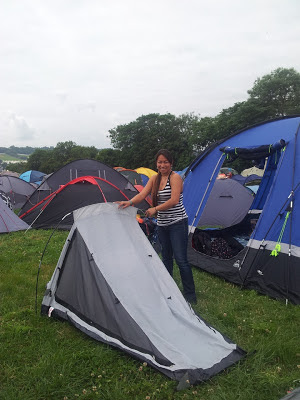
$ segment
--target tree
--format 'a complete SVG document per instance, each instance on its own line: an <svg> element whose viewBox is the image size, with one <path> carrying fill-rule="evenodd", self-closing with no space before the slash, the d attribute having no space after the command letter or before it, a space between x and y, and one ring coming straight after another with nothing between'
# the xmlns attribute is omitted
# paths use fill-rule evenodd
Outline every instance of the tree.
<svg viewBox="0 0 300 400"><path fill-rule="evenodd" d="M273 118L300 113L300 74L293 68L288 69L286 68L277 68L276 70L256 80L252 89L247 91L251 98L249 100L258 107L260 107L265 110L269 118Z"/></svg>
<svg viewBox="0 0 300 400"><path fill-rule="evenodd" d="M107 148L108 149L100 149L97 155L95 159L111 167L122 166L123 161L122 160L122 152L119 150Z"/></svg>
<svg viewBox="0 0 300 400"><path fill-rule="evenodd" d="M209 145L238 131L273 118L300 113L300 74L292 68L288 69L278 68L270 74L264 76L256 80L252 89L248 91L249 97L246 101L236 103L232 106L221 111L216 117L212 118L205 117L195 123L192 138L194 149L200 151L204 149Z"/></svg>
<svg viewBox="0 0 300 400"><path fill-rule="evenodd" d="M27 164L28 169L38 170L47 174L51 173L57 170L66 164L72 161L79 159L96 159L98 151L94 146L89 147L79 146L75 143L71 141L61 142L57 143L56 147L49 150L37 149L34 153L29 156Z"/></svg>
<svg viewBox="0 0 300 400"><path fill-rule="evenodd" d="M52 151L48 150L36 149L28 158L26 168L24 172L27 170L35 170L43 172L47 174L53 172L52 167L52 162L51 155Z"/></svg>
<svg viewBox="0 0 300 400"><path fill-rule="evenodd" d="M125 125L120 125L109 131L111 142L114 148L122 152L122 166L133 169L141 166L151 168L156 168L154 161L155 155L159 149L166 148L172 152L175 160L175 169L179 170L184 168L191 160L192 154L192 147L189 139L190 131L187 127L187 121L190 121L187 116L177 117L169 113L164 115L156 114L151 114L140 116L137 120Z"/></svg>

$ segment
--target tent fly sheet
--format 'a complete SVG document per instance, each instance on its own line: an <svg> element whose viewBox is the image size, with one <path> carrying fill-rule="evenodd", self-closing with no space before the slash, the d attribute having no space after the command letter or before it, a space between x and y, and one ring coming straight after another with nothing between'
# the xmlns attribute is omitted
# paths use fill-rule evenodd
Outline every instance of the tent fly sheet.
<svg viewBox="0 0 300 400"><path fill-rule="evenodd" d="M138 225L135 208L118 209L117 204L107 203L88 206L74 211L74 222L42 302L42 313L52 317L67 319L79 329L95 339L116 347L147 363L176 381L189 380L192 385L204 381L245 357L245 352L229 339L213 328L194 312L167 271L159 257Z"/></svg>

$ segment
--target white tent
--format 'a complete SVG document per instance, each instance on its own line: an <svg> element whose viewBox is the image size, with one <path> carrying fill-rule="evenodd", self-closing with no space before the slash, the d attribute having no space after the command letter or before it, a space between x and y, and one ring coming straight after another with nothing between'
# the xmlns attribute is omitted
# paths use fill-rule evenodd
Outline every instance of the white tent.
<svg viewBox="0 0 300 400"><path fill-rule="evenodd" d="M157 254L140 228L136 218L136 209L132 207L125 209L118 209L118 205L113 203L104 203L88 206L74 211L74 223L66 242L51 280L48 284L42 304L42 313L68 320L81 330L97 340L111 344L148 363L171 378L179 381L188 379L191 384L206 380L238 361L245 355L244 351L201 319L186 301Z"/></svg>

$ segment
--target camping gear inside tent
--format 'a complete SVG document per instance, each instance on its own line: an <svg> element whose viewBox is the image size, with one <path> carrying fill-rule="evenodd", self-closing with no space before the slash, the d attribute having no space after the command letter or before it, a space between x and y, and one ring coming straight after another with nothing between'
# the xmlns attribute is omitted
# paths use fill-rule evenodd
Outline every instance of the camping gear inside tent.
<svg viewBox="0 0 300 400"><path fill-rule="evenodd" d="M19 176L19 178L24 180L24 181L38 185L42 182L43 178L46 174L42 172L34 170L30 170L23 173Z"/></svg>
<svg viewBox="0 0 300 400"><path fill-rule="evenodd" d="M35 189L32 185L17 177L8 175L2 175L0 178L0 189L10 198L13 210L21 208L35 190Z"/></svg>
<svg viewBox="0 0 300 400"><path fill-rule="evenodd" d="M201 383L238 361L245 356L245 352L225 336L220 333L197 315L186 301L172 278L137 223L135 208L118 209L118 204L107 203L88 206L74 211L74 222L42 301L42 314L67 320L92 338L112 345L147 363L174 380L189 380L190 384Z"/></svg>
<svg viewBox="0 0 300 400"><path fill-rule="evenodd" d="M264 173L264 169L254 166L243 170L241 173L242 176L247 177L251 175L256 175L262 177Z"/></svg>
<svg viewBox="0 0 300 400"><path fill-rule="evenodd" d="M221 167L217 179L224 179L231 178L239 173L234 169L229 167Z"/></svg>
<svg viewBox="0 0 300 400"><path fill-rule="evenodd" d="M141 167L138 168L134 170L139 173L141 176L143 182L143 186L147 186L146 185L150 177L157 174L157 172L149 168Z"/></svg>
<svg viewBox="0 0 300 400"><path fill-rule="evenodd" d="M22 208L19 215L23 214L46 197L60 188L60 186L64 185L74 179L85 176L95 176L107 180L119 188L130 199L136 195L137 191L129 181L117 171L99 161L86 159L82 159L73 161L65 165L57 171L48 176L36 189Z"/></svg>
<svg viewBox="0 0 300 400"><path fill-rule="evenodd" d="M184 183L184 192L183 201L188 214L190 231L188 255L191 264L233 282L276 298L280 298L300 305L300 236L299 232L300 216L300 143L299 132L300 116L293 116L265 122L238 132L229 137L214 144L197 157L189 167ZM212 257L195 250L193 246L193 233L197 227L211 190L224 160L226 156L232 157L242 157L248 159L268 159L264 174L253 202L244 221L249 231L253 230L243 250L229 259L224 259L220 257Z"/></svg>
<svg viewBox="0 0 300 400"><path fill-rule="evenodd" d="M0 197L0 233L7 233L21 230L25 230L29 228L28 224L21 220L5 203L2 199L2 197Z"/></svg>
<svg viewBox="0 0 300 400"><path fill-rule="evenodd" d="M58 226L59 229L70 229L73 223L73 216L72 211L85 206L96 203L128 200L128 197L117 187L111 183L101 178L89 176L74 179L54 192L19 217L33 228L50 229ZM150 206L145 200L139 204L141 209L146 209Z"/></svg>
<svg viewBox="0 0 300 400"><path fill-rule="evenodd" d="M240 223L246 216L254 198L249 191L239 183L231 179L217 179L215 182L200 218L197 226L202 229L206 228L223 229Z"/></svg>

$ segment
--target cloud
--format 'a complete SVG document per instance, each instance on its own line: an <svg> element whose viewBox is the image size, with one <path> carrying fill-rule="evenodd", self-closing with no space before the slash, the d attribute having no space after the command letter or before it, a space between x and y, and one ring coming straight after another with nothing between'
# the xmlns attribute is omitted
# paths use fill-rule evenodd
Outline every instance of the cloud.
<svg viewBox="0 0 300 400"><path fill-rule="evenodd" d="M71 140L81 145L93 145L99 148L110 147L106 132L120 124L127 124L143 114L168 112L178 115L187 112L194 112L203 116L215 116L224 109L248 98L247 90L251 88L255 80L279 67L294 68L300 72L300 60L297 50L300 46L300 4L298 0L226 0L191 0L187 3L180 0L153 0L150 5L146 2L134 0L106 0L98 1L72 0L44 2L11 0L1 4L0 25L0 83L1 87L0 110L13 110L10 124L1 123L1 139L8 145L21 145L24 141L33 146L55 146L57 142Z"/></svg>
<svg viewBox="0 0 300 400"><path fill-rule="evenodd" d="M87 103L78 105L78 110L79 112L83 111L87 111L94 112L96 111L96 103L94 102L89 102Z"/></svg>
<svg viewBox="0 0 300 400"><path fill-rule="evenodd" d="M57 93L55 94L60 103L63 104L67 101L68 94L66 92L62 91L57 91L59 92L55 92Z"/></svg>
<svg viewBox="0 0 300 400"><path fill-rule="evenodd" d="M0 128L2 135L1 135L4 140L2 139L3 146L9 147L15 143L23 143L24 146L28 145L35 140L36 133L34 129L28 124L24 117L15 114L15 113L8 111L0 113Z"/></svg>

